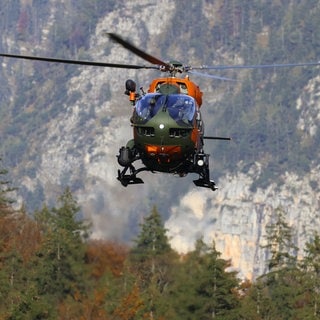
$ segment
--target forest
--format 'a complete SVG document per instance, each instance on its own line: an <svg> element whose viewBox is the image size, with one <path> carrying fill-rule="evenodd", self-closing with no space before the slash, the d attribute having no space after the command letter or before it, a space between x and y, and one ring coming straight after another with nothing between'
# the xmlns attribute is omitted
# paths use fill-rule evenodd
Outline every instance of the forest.
<svg viewBox="0 0 320 320"><path fill-rule="evenodd" d="M320 273L320 237L317 233L305 246L303 258L298 258L298 251L293 242L294 231L287 223L285 217L285 208L275 208L275 221L267 227L268 272L251 282L244 279L239 279L236 272L232 270L232 259L224 260L216 249L214 241L207 245L200 237L196 242L193 250L187 254L180 255L172 249L159 213L156 207L145 217L138 235L131 246L125 244L103 240L90 239L90 223L79 215L80 209L70 189L66 188L58 199L55 206L50 208L45 205L31 216L26 213L24 208L17 210L13 208L14 199L9 196L14 189L6 178L8 170L0 169L0 319L121 319L125 320L136 319L221 319L225 320L232 319L318 319L320 314L319 305Z"/></svg>
<svg viewBox="0 0 320 320"><path fill-rule="evenodd" d="M216 179L228 172L236 172L239 161L249 164L259 161L264 165L264 172L255 183L259 187L266 187L272 182L277 181L280 174L285 171L294 171L302 175L309 171L313 163L319 163L319 135L309 135L307 129L313 122L305 126L305 132L297 124L302 113L295 105L302 93L307 114L317 120L317 108L308 105L313 93L307 87L319 73L318 67L306 68L292 68L244 71L239 70L217 75L237 79L235 83L217 82L196 78L205 94L206 103L204 107L207 135L232 136L234 144L219 143L207 145L209 153L214 154ZM319 12L319 1L267 1L263 0L247 1L198 1L187 7L180 1L174 1L175 8L172 20L161 29L161 35L157 39L157 48L151 46L153 37L145 24L150 15L141 18L142 26L128 23L126 28L135 30L140 41L133 40L128 30L117 30L143 49L163 59L178 59L182 62L208 65L231 64L274 64L318 61L320 51ZM14 175L21 180L25 178L35 181L35 187L31 190L24 185L18 190L24 199L28 198L28 207L34 209L43 201L47 192L42 181L37 181L45 148L56 149L61 137L53 136L51 145L38 143L49 138L48 134L66 113L66 106L71 109L79 105L81 109L77 131L68 133L67 138L72 140L72 147L64 151L82 163L83 153L92 146L99 132L95 131L97 123L101 132L111 120L106 111L100 115L97 110L107 101L114 103L115 107L124 103L110 86L113 80L106 80L94 98L89 95L93 85L89 80L87 92L70 91L69 79L80 74L80 69L69 66L59 66L40 63L21 65L21 61L2 60L0 83L0 128L1 136L0 153L8 167L14 168ZM38 48L34 54L63 58L74 58L93 61L95 52L100 49L91 44L97 23L111 13L120 14L119 8L126 5L125 1L110 1L68 0L57 4L52 28L47 27L51 7L50 1L33 0L33 5L20 6L20 1L9 1L0 10L3 18L0 22L3 31L0 46L2 52L20 53L23 48L29 53ZM63 175L63 183L81 189L85 183L84 170L73 171ZM116 46L106 41L103 48L104 53L99 59L112 62L109 53ZM80 99L86 96L98 102L87 105ZM91 134L83 135L84 125ZM43 40L43 32L47 29L48 35ZM24 143L27 135L29 143ZM97 71L91 77L97 77Z"/></svg>

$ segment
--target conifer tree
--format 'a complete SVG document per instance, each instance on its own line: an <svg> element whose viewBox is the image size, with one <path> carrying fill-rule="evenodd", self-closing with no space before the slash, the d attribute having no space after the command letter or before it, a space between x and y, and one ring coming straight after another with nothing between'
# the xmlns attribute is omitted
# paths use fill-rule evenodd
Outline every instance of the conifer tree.
<svg viewBox="0 0 320 320"><path fill-rule="evenodd" d="M168 239L166 235L166 230L163 225L161 217L156 207L153 207L150 215L144 218L144 222L141 226L141 231L136 241L135 252L139 252L142 254L141 257L145 254L147 256L156 256L163 253L170 251L171 249Z"/></svg>
<svg viewBox="0 0 320 320"><path fill-rule="evenodd" d="M221 259L220 257L221 253L216 250L214 241L208 249L206 255L206 263L201 285L199 291L204 295L207 300L203 307L203 311L207 316L208 320L210 315L218 319L234 319L234 312L238 305L238 301L235 293L239 283L236 277L236 272L226 271L227 267L231 267L231 261ZM211 300L207 298L211 296Z"/></svg>
<svg viewBox="0 0 320 320"><path fill-rule="evenodd" d="M301 266L303 271L304 277L304 281L303 285L304 289L304 305L307 310L309 316L317 319L320 315L320 296L319 298L320 290L320 236L318 232L315 232L313 239L306 243L305 250L305 256L302 262Z"/></svg>
<svg viewBox="0 0 320 320"><path fill-rule="evenodd" d="M49 209L46 207L35 215L37 223L41 224L43 232L43 238L42 245L33 262L34 274L34 280L36 284L38 295L44 297L57 303L61 302L65 299L70 299L76 303L82 295L86 296L88 280L88 274L85 265L85 245L84 241L87 235L88 230L88 226L85 221L81 220L77 217L79 210L77 203L74 199L68 187L58 200L61 207Z"/></svg>
<svg viewBox="0 0 320 320"><path fill-rule="evenodd" d="M166 235L166 230L163 225L161 217L157 209L154 207L150 215L144 218L144 222L141 226L141 231L136 241L135 242L136 244L131 253L134 260L141 267L140 272L145 272L145 276L141 274L143 281L148 287L148 284L153 275L155 274L157 261L164 254L172 252L168 239Z"/></svg>
<svg viewBox="0 0 320 320"><path fill-rule="evenodd" d="M258 288L259 297L258 304L258 309L263 317L270 317L276 319L289 319L295 314L294 307L301 294L301 274L297 264L297 254L298 248L295 246L293 236L293 228L286 222L285 211L283 207L278 207L275 211L275 221L266 227L267 231L266 239L268 244L264 247L270 252L271 256L268 262L268 266L269 272L258 280L259 287Z"/></svg>
<svg viewBox="0 0 320 320"><path fill-rule="evenodd" d="M296 256L298 249L295 245L293 240L293 229L289 225L286 220L284 207L280 207L276 208L274 216L275 222L270 224L266 226L266 238L267 244L261 247L267 249L271 256L268 262L268 267L269 271L273 271L278 270L282 268L290 268L296 266Z"/></svg>
<svg viewBox="0 0 320 320"><path fill-rule="evenodd" d="M226 272L226 268L230 267L230 262L220 258L220 253L216 250L214 242L211 247L204 243L200 238L196 243L195 250L189 253L179 268L177 268L176 279L174 286L171 291L171 296L170 303L172 303L176 314L173 319L237 319L235 313L238 306L237 296L234 291L238 286L238 281L234 272Z"/></svg>
<svg viewBox="0 0 320 320"><path fill-rule="evenodd" d="M1 167L0 170L0 217L6 216L7 215L11 213L13 213L12 204L14 201L9 196L10 192L14 191L15 189L16 188L11 187L9 182L6 177L9 171ZM2 160L0 157L0 164Z"/></svg>
<svg viewBox="0 0 320 320"><path fill-rule="evenodd" d="M171 281L171 267L176 258L176 255L171 248L166 233L161 217L155 206L149 216L145 217L144 222L141 226L141 231L136 240L135 245L131 252L131 264L138 277L138 284L144 298L144 312L148 313L150 317L161 314L165 312L161 299L165 294Z"/></svg>

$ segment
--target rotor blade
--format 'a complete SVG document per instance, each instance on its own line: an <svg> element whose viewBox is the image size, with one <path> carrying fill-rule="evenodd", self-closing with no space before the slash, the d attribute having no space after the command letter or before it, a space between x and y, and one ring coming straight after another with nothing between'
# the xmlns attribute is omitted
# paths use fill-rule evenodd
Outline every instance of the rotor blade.
<svg viewBox="0 0 320 320"><path fill-rule="evenodd" d="M307 62L299 63L279 64L270 64L250 65L228 65L208 66L192 67L192 69L209 70L216 70L237 69L254 69L273 68L294 67L315 66L320 65L320 61L316 62Z"/></svg>
<svg viewBox="0 0 320 320"><path fill-rule="evenodd" d="M62 63L67 64L84 65L88 66L107 67L117 68L134 69L159 69L158 67L152 66L131 65L129 64L118 64L112 63L98 62L84 61L78 60L58 59L54 58L42 57L34 56L22 55L6 54L0 53L0 56L4 57L22 59L41 61L44 61L54 63Z"/></svg>
<svg viewBox="0 0 320 320"><path fill-rule="evenodd" d="M153 64L169 67L170 69L170 65L164 62L157 58L152 56L141 50L122 38L118 35L113 33L106 33L111 39L138 56L149 62Z"/></svg>
<svg viewBox="0 0 320 320"><path fill-rule="evenodd" d="M200 76L211 78L219 80L234 81L238 81L236 80L231 78L223 77L214 75L206 74L208 73L203 73L195 71L188 70L190 71L186 71L189 73Z"/></svg>
<svg viewBox="0 0 320 320"><path fill-rule="evenodd" d="M224 137L208 136L203 136L203 139L216 140L227 140L229 141L233 139L230 137Z"/></svg>

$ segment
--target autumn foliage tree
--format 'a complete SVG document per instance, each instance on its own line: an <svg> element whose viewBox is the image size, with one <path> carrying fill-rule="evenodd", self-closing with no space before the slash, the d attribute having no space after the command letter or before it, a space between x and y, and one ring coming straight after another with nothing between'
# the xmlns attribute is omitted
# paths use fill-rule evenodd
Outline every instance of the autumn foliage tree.
<svg viewBox="0 0 320 320"><path fill-rule="evenodd" d="M141 297L141 294L137 284L135 284L132 289L128 294L123 297L120 303L115 310L113 314L117 319L122 320L131 320L135 319L144 305L144 303Z"/></svg>
<svg viewBox="0 0 320 320"><path fill-rule="evenodd" d="M92 276L97 279L101 278L106 272L111 272L114 276L118 277L122 275L124 271L125 263L127 256L128 252L128 248L124 245L114 242L102 240L92 240L88 242L86 252L86 259L87 263L91 265Z"/></svg>
<svg viewBox="0 0 320 320"><path fill-rule="evenodd" d="M36 250L39 248L40 236L40 232L35 222L29 218L23 209L18 210L14 209L12 205L14 202L10 195L16 189L11 187L9 182L6 178L8 171L2 168L0 171L0 302L0 315L7 316L11 314L19 314L17 307L27 301L30 297L26 283L31 280L28 270L28 263Z"/></svg>

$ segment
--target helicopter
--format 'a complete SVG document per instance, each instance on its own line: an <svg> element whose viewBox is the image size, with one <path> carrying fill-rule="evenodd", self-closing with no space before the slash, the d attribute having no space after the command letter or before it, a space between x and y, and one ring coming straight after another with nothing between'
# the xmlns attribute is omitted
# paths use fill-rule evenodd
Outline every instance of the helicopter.
<svg viewBox="0 0 320 320"><path fill-rule="evenodd" d="M137 175L143 171L167 173L183 177L190 173L198 174L198 179L192 181L196 186L208 188L213 191L218 190L215 182L210 179L209 159L210 155L204 151L204 140L223 140L230 141L231 137L208 136L204 135L204 123L201 111L203 93L195 82L190 80L189 74L201 75L215 79L235 81L233 79L200 72L194 70L215 70L271 68L306 66L318 66L320 62L295 63L287 64L241 65L202 66L196 67L185 65L178 61L165 62L149 54L135 46L115 33L105 33L110 39L136 55L150 63L150 65L140 65L73 60L24 55L20 55L0 53L1 57L81 65L128 69L154 69L165 73L165 76L156 78L151 81L147 93L142 87L138 90L134 80L128 79L125 83L125 93L129 98L129 102L133 108L130 120L133 131L133 138L128 141L126 145L121 147L117 156L118 164L123 168L118 170L117 178L124 187L133 184L140 184L145 182ZM133 165L139 160L144 166L137 168ZM177 76L182 74L186 74L185 78Z"/></svg>

